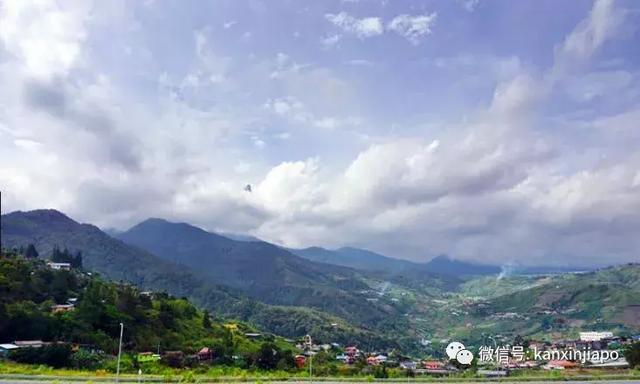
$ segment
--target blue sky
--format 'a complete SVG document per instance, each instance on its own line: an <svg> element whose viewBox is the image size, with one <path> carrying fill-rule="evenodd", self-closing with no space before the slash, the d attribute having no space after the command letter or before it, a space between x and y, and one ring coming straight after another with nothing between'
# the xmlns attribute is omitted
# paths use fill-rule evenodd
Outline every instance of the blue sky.
<svg viewBox="0 0 640 384"><path fill-rule="evenodd" d="M285 246L357 246L408 259L427 260L435 255L508 264L600 265L638 260L640 217L640 43L640 5L634 1L397 1L387 0L285 1L0 1L0 185L3 190L3 211L57 208L79 220L122 229L151 216L190 222L213 231L251 234Z"/></svg>

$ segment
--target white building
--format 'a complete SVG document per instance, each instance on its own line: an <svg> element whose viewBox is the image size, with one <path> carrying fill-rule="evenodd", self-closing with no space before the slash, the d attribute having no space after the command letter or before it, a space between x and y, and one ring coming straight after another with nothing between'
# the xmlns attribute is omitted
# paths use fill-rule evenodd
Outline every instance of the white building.
<svg viewBox="0 0 640 384"><path fill-rule="evenodd" d="M590 331L588 332L580 332L579 336L581 341L599 341L606 338L612 338L614 333L606 331L602 332L594 331Z"/></svg>
<svg viewBox="0 0 640 384"><path fill-rule="evenodd" d="M374 358L376 359L378 363L382 363L386 362L388 358L386 357L388 356L383 355L379 355Z"/></svg>
<svg viewBox="0 0 640 384"><path fill-rule="evenodd" d="M64 263L48 262L47 264L51 269L58 270L71 270L71 266L70 263Z"/></svg>

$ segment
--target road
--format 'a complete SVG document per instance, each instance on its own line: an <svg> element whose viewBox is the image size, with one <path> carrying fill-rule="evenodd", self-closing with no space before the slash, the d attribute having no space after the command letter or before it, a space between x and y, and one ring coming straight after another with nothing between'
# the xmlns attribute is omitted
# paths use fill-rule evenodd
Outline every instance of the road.
<svg viewBox="0 0 640 384"><path fill-rule="evenodd" d="M501 384L516 384L520 383L535 384L551 384L556 383L569 384L591 384L599 382L605 382L619 384L640 384L640 380L605 380L599 381L595 380L587 381L568 381L564 380L552 381L519 381L497 380L490 380L488 381L479 381L475 382L469 381L462 381L458 383L472 384L477 383L498 382ZM22 380L0 379L0 384L51 384L53 381L39 380ZM309 384L310 382L306 380L276 381L271 381L261 380L260 382L267 384ZM317 384L338 384L361 383L369 383L364 380L362 381L313 381ZM423 381L391 381L380 383L397 384L427 384ZM69 383L82 383L85 381L59 379L55 380L56 384ZM95 381L91 380L91 382L98 383L110 383L115 381L109 380L103 380ZM445 380L440 383L454 384L459 382ZM241 384L246 382L239 381L229 382L235 384ZM138 383L134 381L121 381L121 383ZM430 381L427 383L439 383L436 381ZM224 384L223 382L215 384ZM252 383L250 381L245 383Z"/></svg>

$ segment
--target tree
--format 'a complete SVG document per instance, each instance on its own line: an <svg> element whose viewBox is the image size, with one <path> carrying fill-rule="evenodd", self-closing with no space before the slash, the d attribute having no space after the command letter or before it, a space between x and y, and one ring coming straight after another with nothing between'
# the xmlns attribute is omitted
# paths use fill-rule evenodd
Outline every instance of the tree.
<svg viewBox="0 0 640 384"><path fill-rule="evenodd" d="M280 349L274 344L269 342L262 344L258 354L257 362L257 366L262 369L268 370L271 369L275 369L280 358Z"/></svg>
<svg viewBox="0 0 640 384"><path fill-rule="evenodd" d="M24 256L27 258L38 258L39 256L39 254L33 244L29 244L25 251Z"/></svg>
<svg viewBox="0 0 640 384"><path fill-rule="evenodd" d="M626 347L623 353L625 358L629 364L630 367L632 368L640 366L640 342L636 342Z"/></svg>
<svg viewBox="0 0 640 384"><path fill-rule="evenodd" d="M385 379L388 378L388 374L385 363L384 365L383 363L382 365L375 368L374 373L374 377L377 378L381 378Z"/></svg>
<svg viewBox="0 0 640 384"><path fill-rule="evenodd" d="M67 367L71 365L71 361L70 358L72 353L71 346L67 344L52 344L37 348L23 348L12 352L11 357L14 360L18 362L30 364L45 364L56 368Z"/></svg>
<svg viewBox="0 0 640 384"><path fill-rule="evenodd" d="M77 268L82 268L83 264L82 252L78 251L77 251L74 257L72 258L71 263L72 267Z"/></svg>
<svg viewBox="0 0 640 384"><path fill-rule="evenodd" d="M209 312L205 310L203 317L203 323L202 321L203 328L208 329L210 329L212 325L211 322Z"/></svg>
<svg viewBox="0 0 640 384"><path fill-rule="evenodd" d="M53 250L51 259L53 262L64 263L70 263L71 267L78 268L82 268L82 253L78 250L74 255L66 248L61 251L56 245Z"/></svg>

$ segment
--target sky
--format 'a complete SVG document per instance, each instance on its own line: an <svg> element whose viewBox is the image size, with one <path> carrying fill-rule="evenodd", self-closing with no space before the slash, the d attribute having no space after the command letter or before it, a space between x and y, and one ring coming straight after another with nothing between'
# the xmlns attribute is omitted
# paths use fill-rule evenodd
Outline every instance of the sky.
<svg viewBox="0 0 640 384"><path fill-rule="evenodd" d="M606 265L640 260L640 4L636 1L453 0L449 1L386 0L52 1L0 0L0 186L3 212L55 207L79 221L123 230L151 216L187 222L212 231L252 235L285 246L362 247L394 257L425 261L442 253L461 260L517 265Z"/></svg>

